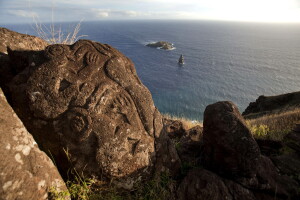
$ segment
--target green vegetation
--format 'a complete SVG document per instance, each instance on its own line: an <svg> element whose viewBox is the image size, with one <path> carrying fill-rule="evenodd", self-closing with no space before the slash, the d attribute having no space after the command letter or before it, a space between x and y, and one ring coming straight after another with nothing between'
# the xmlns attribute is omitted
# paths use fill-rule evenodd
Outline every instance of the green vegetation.
<svg viewBox="0 0 300 200"><path fill-rule="evenodd" d="M284 112L275 114L267 115L253 119L247 120L246 121L252 133L255 138L266 139L279 140L279 141L283 139L283 137L293 129L296 123L299 123L300 119L300 109L294 109L296 110L288 111Z"/></svg>
<svg viewBox="0 0 300 200"><path fill-rule="evenodd" d="M110 183L104 182L98 182L92 179L84 179L78 176L77 175L73 181L67 181L67 186L69 191L59 191L54 187L50 189L49 194L49 199L54 200L61 200L70 195L73 200L126 200L163 200L170 199L172 192L172 188L174 187L175 183L167 173L163 173L146 182L137 184L131 191L122 190L115 187Z"/></svg>
<svg viewBox="0 0 300 200"><path fill-rule="evenodd" d="M269 127L267 125L261 124L259 125L255 125L249 126L249 128L252 134L258 138L263 138L267 137L267 136L270 131Z"/></svg>

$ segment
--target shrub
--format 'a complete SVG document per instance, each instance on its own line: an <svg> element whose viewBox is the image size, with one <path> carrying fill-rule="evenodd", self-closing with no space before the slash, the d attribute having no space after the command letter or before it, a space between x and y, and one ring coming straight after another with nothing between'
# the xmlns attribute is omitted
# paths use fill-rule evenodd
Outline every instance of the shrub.
<svg viewBox="0 0 300 200"><path fill-rule="evenodd" d="M249 128L252 134L258 138L264 138L266 137L270 130L267 125L266 125L260 124L262 125L254 125L249 127L251 128Z"/></svg>

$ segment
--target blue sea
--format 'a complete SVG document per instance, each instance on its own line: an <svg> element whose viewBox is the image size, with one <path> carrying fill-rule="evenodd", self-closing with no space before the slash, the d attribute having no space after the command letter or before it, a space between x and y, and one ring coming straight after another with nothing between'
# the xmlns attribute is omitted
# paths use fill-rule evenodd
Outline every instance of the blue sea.
<svg viewBox="0 0 300 200"><path fill-rule="evenodd" d="M219 101L229 100L234 102L239 108L241 112L260 95L276 95L300 90L300 24L275 24L207 21L102 21L98 22L82 22L80 35L89 35L83 38L109 44L122 52L134 62L139 77L152 93L155 104L161 112L194 120L203 120L203 113L207 105ZM169 51L146 47L145 44L156 41L167 41L173 43L176 49ZM16 31L36 35L31 26L27 24L22 25L1 25ZM178 58L183 53L185 60L184 66L178 65ZM67 24L60 24L63 28L70 26Z"/></svg>

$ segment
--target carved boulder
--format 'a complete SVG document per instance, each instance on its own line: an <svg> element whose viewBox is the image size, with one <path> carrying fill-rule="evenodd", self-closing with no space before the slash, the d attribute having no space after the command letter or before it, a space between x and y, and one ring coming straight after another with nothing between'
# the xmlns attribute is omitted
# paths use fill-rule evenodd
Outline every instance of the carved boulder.
<svg viewBox="0 0 300 200"><path fill-rule="evenodd" d="M139 179L150 170L155 158L155 149L154 142L162 130L162 117L155 107L149 90L143 85L138 77L132 62L117 50L107 45L85 40L81 40L72 45L51 45L46 48L40 65L28 68L16 76L10 84L12 103L26 125L44 150L52 153L61 171L67 171L70 166L67 161L69 160L75 169L90 176L112 178L120 183L122 187L131 187L134 182Z"/></svg>

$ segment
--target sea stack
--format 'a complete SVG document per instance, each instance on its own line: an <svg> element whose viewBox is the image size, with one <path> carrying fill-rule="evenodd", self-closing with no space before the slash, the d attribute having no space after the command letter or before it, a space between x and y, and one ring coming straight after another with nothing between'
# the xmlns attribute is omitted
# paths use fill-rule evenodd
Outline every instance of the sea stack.
<svg viewBox="0 0 300 200"><path fill-rule="evenodd" d="M181 54L179 58L178 64L179 63L180 64L184 64L184 58L182 54Z"/></svg>

